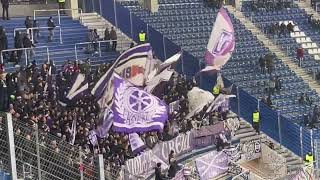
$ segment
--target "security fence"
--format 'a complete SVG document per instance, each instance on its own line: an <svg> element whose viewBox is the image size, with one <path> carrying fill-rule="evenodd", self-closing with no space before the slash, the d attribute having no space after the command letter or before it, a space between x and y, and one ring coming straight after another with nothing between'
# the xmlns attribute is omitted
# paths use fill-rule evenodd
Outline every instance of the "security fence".
<svg viewBox="0 0 320 180"><path fill-rule="evenodd" d="M237 98L233 98L230 103L232 111L252 124L252 114L258 107L262 116L261 125L262 131L282 145L286 147L296 154L302 157L307 153L313 151L313 139L320 138L320 130L315 130L300 126L297 122L281 113L269 107L265 104L259 102L258 98L249 94L246 89L243 89L235 84L233 90L233 94L237 94ZM123 7L120 3L115 0L97 0L85 1L79 0L81 8L86 12L96 12L98 13L135 41L138 42L138 35L141 30L147 33L147 39L151 44L156 55L159 59L163 60L182 50L181 47L176 44L153 27L146 23L134 14L127 8ZM186 51L183 51L183 58L176 67L176 71L190 77L195 76L204 65L201 59L197 58ZM215 78L210 75L202 74L198 76L197 81L200 82L200 87L211 91L215 83ZM225 85L228 86L233 84L225 78ZM285 109L284 112L291 110L289 109Z"/></svg>
<svg viewBox="0 0 320 180"><path fill-rule="evenodd" d="M10 161L9 154L9 147L7 133L7 128L5 123L6 119L5 114L1 113L0 116L0 171L10 172L10 166L9 159Z"/></svg>
<svg viewBox="0 0 320 180"><path fill-rule="evenodd" d="M99 178L104 169L98 166L98 155L85 152L75 146L69 144L61 138L49 134L37 128L36 124L30 126L26 124L28 122L20 122L14 119L8 119L5 113L1 113L0 118L0 171L10 172L13 174L11 167L16 166L16 172L18 178L28 179L49 180L55 179L60 180L72 180L87 179L94 180ZM10 160L10 146L13 146L15 150L15 160ZM110 176L104 176L108 179L115 179L115 175L110 172L105 172ZM7 122L12 120L13 128L7 128ZM10 133L13 135L14 143L8 137ZM16 162L13 164L10 162Z"/></svg>

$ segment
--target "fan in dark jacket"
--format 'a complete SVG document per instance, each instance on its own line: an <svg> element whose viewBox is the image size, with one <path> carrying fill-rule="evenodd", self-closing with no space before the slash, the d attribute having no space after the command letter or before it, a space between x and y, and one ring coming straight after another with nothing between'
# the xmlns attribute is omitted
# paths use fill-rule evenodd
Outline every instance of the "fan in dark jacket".
<svg viewBox="0 0 320 180"><path fill-rule="evenodd" d="M1 2L3 10L3 20L7 20L5 19L9 20L9 15L8 11L9 7L9 0L1 0ZM6 19L5 17L6 14Z"/></svg>
<svg viewBox="0 0 320 180"><path fill-rule="evenodd" d="M157 163L155 169L155 180L164 180L164 176L161 171L161 163Z"/></svg>
<svg viewBox="0 0 320 180"><path fill-rule="evenodd" d="M27 49L27 58L30 63L33 57L34 53L33 47L35 47L35 46L30 39L30 35L28 34L26 34L23 40L24 49L25 48L29 48L31 49Z"/></svg>
<svg viewBox="0 0 320 180"><path fill-rule="evenodd" d="M25 22L25 26L27 29L32 28L33 28L33 21L30 16L27 16ZM30 35L32 31L30 30L28 32Z"/></svg>
<svg viewBox="0 0 320 180"><path fill-rule="evenodd" d="M1 25L0 27L0 51L2 51L8 49L8 43L7 36L5 30ZM6 53L4 53L3 55L4 57L2 58L6 58Z"/></svg>
<svg viewBox="0 0 320 180"><path fill-rule="evenodd" d="M23 38L20 32L18 30L15 35L14 41L14 45L16 49L22 48L24 47L23 42ZM18 50L17 53L18 61L20 62L23 51L22 50Z"/></svg>
<svg viewBox="0 0 320 180"><path fill-rule="evenodd" d="M49 28L48 29L49 33L48 38L48 42L52 42L54 34L54 28L56 27L54 22L52 18L53 17L49 17L48 22L47 20L47 25Z"/></svg>

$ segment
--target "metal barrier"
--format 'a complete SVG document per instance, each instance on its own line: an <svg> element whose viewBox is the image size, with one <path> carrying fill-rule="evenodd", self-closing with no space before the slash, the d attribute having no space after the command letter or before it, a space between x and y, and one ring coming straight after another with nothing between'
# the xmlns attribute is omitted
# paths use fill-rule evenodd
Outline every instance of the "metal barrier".
<svg viewBox="0 0 320 180"><path fill-rule="evenodd" d="M126 40L122 41L123 40L101 40L103 41L90 42L86 42L76 43L74 47L75 55L76 59L78 59L78 50L81 45L86 45L82 48L84 48L90 51L91 48L96 44L98 44L98 49L99 57L103 56L102 55L102 48L101 44L106 43L106 46L109 46L110 52L111 52L112 43L115 42L117 42L117 47L116 51L120 52L128 49L126 47L130 48L128 47L130 46ZM126 46L122 46L123 45L128 45ZM120 46L121 47L123 48L121 50Z"/></svg>
<svg viewBox="0 0 320 180"><path fill-rule="evenodd" d="M14 31L14 38L16 34L16 31L26 31L27 34L29 34L29 30L31 30L31 39L34 44L34 29L47 29L52 27L35 27L33 28L15 28ZM59 28L59 32L60 44L64 43L63 42L62 37L62 30L61 26L57 26L54 28Z"/></svg>
<svg viewBox="0 0 320 180"><path fill-rule="evenodd" d="M82 14L83 12L81 8L76 8L74 9L48 9L34 10L34 15L33 19L36 20L36 13L39 12L57 12L58 18L58 22L60 26L61 24L61 11L76 11L80 12L80 14L79 19L82 24Z"/></svg>
<svg viewBox="0 0 320 180"><path fill-rule="evenodd" d="M0 169L1 171L10 172L10 158L9 147L7 131L6 120L6 114L0 112L0 165L1 165Z"/></svg>
<svg viewBox="0 0 320 180"><path fill-rule="evenodd" d="M0 52L0 61L1 63L5 63L4 60L4 53L8 52L17 51L17 52L20 51L24 51L25 60L25 64L26 66L28 65L30 60L32 56L36 55L34 50L35 49L36 49L46 48L47 58L47 62L51 61L50 60L50 55L49 48L46 46L39 46L41 47L23 48L12 49L8 49L1 51ZM29 52L28 54L27 50L31 50L33 52Z"/></svg>

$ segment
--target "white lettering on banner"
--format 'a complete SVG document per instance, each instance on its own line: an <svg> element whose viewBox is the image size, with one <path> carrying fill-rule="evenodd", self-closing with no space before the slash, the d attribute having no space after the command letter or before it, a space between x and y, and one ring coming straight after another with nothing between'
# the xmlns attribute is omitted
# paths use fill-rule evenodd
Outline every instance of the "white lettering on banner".
<svg viewBox="0 0 320 180"><path fill-rule="evenodd" d="M240 147L242 155L241 156L241 162L245 162L253 160L261 157L261 140L259 139L255 140L254 140L242 142L240 140Z"/></svg>
<svg viewBox="0 0 320 180"><path fill-rule="evenodd" d="M181 134L172 140L170 141L164 142L155 147L154 150L155 154L160 156L159 158L163 160L164 162L168 163L169 154L172 149L175 153L175 156L178 156L192 149L190 142L191 138L190 134L192 133L188 132L185 134Z"/></svg>
<svg viewBox="0 0 320 180"><path fill-rule="evenodd" d="M149 171L153 169L153 165L152 161L153 157L153 153L151 150L145 152L141 155L132 159L128 160L126 163L126 170L128 171L129 179L131 179L130 176L133 175L144 175L148 173Z"/></svg>

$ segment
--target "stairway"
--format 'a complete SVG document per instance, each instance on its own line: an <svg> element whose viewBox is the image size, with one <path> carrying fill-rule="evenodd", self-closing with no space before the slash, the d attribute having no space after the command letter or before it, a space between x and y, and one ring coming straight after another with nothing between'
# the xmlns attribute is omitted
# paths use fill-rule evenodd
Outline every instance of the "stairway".
<svg viewBox="0 0 320 180"><path fill-rule="evenodd" d="M90 29L97 29L100 38L103 38L104 36L105 29L108 27L109 31L111 30L111 27L114 27L117 33L118 42L117 51L120 52L121 52L128 49L130 46L131 42L133 42L134 41L123 33L123 32L116 28L109 22L98 14L96 13L83 13L82 16L82 24Z"/></svg>
<svg viewBox="0 0 320 180"><path fill-rule="evenodd" d="M267 134L262 133L258 136L255 131L249 123L242 119L241 121L240 119L240 128L236 131L235 135L232 139L233 142L241 139L241 141L249 141L253 140L258 139L260 138L262 143L268 143L272 142L274 145L274 150L279 154L286 159L287 173L287 174L291 174L295 173L298 169L302 167L303 163L303 160L299 157L286 148L282 146L272 139L266 135ZM260 172L258 171L260 170L256 170L258 175L261 176L266 173Z"/></svg>
<svg viewBox="0 0 320 180"><path fill-rule="evenodd" d="M305 70L301 68L297 65L294 62L290 57L288 57L286 53L271 40L265 36L263 32L257 27L247 18L244 16L242 12L236 10L234 7L230 6L225 6L229 11L229 12L233 14L243 23L246 28L256 35L257 39L263 42L264 46L268 48L272 52L285 64L293 71L299 76L313 89L319 94L320 94L320 85L314 80L313 79L312 74L308 74Z"/></svg>
<svg viewBox="0 0 320 180"><path fill-rule="evenodd" d="M306 4L306 2L300 1L295 1L295 2L298 6L300 9L304 9L308 15L311 15L312 13L313 17L314 18L318 20L320 19L320 17L319 13L318 13L311 7Z"/></svg>

